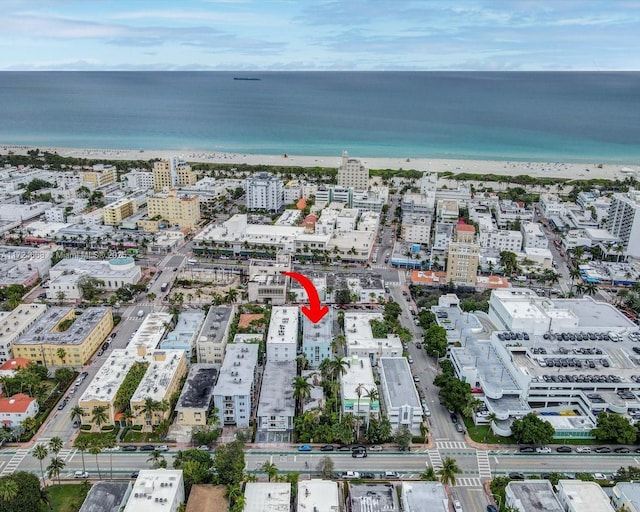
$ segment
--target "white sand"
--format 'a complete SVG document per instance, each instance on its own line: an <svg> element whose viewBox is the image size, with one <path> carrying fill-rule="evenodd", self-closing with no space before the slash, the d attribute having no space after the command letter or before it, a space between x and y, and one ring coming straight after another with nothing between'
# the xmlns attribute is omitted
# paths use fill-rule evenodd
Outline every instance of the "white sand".
<svg viewBox="0 0 640 512"><path fill-rule="evenodd" d="M360 155L350 155L359 159L370 169L413 169L421 171L508 175L514 176L523 175L571 179L586 179L601 178L613 180L636 175L639 166L632 167L620 164L602 164L566 163L558 162L552 163L509 161L413 158L409 160L405 158L371 158ZM51 147L47 148L39 147L41 151L55 152L62 156L93 159L126 160L148 160L157 158L166 159L177 156L191 162L234 163L310 167L338 167L341 161L340 157L289 155L269 155L168 150L122 150L69 148ZM0 149L1 155L13 150L14 154L25 154L36 147L2 145Z"/></svg>

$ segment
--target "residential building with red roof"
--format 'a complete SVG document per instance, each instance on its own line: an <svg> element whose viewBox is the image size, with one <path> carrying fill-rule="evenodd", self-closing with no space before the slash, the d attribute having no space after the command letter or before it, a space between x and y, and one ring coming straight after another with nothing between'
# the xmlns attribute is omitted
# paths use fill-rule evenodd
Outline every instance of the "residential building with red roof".
<svg viewBox="0 0 640 512"><path fill-rule="evenodd" d="M25 419L35 417L39 411L39 406L37 400L23 393L20 393L7 398L0 398L0 424L9 428L17 428Z"/></svg>

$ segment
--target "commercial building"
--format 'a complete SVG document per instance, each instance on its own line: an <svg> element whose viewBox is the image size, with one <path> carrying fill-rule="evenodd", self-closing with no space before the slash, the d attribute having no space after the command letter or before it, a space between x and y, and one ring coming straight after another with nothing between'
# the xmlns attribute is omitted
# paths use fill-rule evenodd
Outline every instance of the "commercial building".
<svg viewBox="0 0 640 512"><path fill-rule="evenodd" d="M147 512L177 512L179 507L185 500L183 474L182 470L161 469L151 470L140 470L133 487L126 506L123 512L140 512L141 509Z"/></svg>
<svg viewBox="0 0 640 512"><path fill-rule="evenodd" d="M563 507L565 512L615 512L607 495L599 484L595 482L585 482L578 480L560 480L556 486L559 500Z"/></svg>
<svg viewBox="0 0 640 512"><path fill-rule="evenodd" d="M337 482L319 479L312 479L308 480L302 480L298 481L297 499L297 512L338 512L340 509L340 495Z"/></svg>
<svg viewBox="0 0 640 512"><path fill-rule="evenodd" d="M432 512L449 512L449 498L444 486L438 482L417 482L415 481L407 482L402 481L401 486L400 499L402 506L402 510L409 512L427 511Z"/></svg>
<svg viewBox="0 0 640 512"><path fill-rule="evenodd" d="M207 421L213 402L214 387L216 383L218 375L218 369L215 365L207 364L193 364L190 368L183 388L177 402L175 409L176 415L176 424L180 425L201 426L207 425Z"/></svg>
<svg viewBox="0 0 640 512"><path fill-rule="evenodd" d="M28 287L35 285L37 280L46 276L51 266L51 256L56 248L52 247L47 247L37 248L26 246L0 246L0 287L15 285L22 285Z"/></svg>
<svg viewBox="0 0 640 512"><path fill-rule="evenodd" d="M640 483L634 482L618 482L613 488L613 503L617 510L626 510L629 512L640 512Z"/></svg>
<svg viewBox="0 0 640 512"><path fill-rule="evenodd" d="M395 486L391 484L349 484L349 510L352 512L369 512L373 511L386 512L400 512L400 506L397 492Z"/></svg>
<svg viewBox="0 0 640 512"><path fill-rule="evenodd" d="M235 425L239 427L248 427L256 399L257 394L256 385L256 374L259 344L241 343L228 344L226 355L224 359L213 394L214 405L217 410L220 425Z"/></svg>
<svg viewBox="0 0 640 512"><path fill-rule="evenodd" d="M350 158L348 152L344 151L342 155L341 164L338 169L337 180L338 186L347 187L360 190L366 190L369 186L369 170L362 164L360 160L354 158Z"/></svg>
<svg viewBox="0 0 640 512"><path fill-rule="evenodd" d="M378 369L380 380L381 397L384 405L385 413L391 424L393 431L403 426L407 427L414 436L421 434L420 427L423 420L423 411L407 359L402 357L387 358L383 357L379 359Z"/></svg>
<svg viewBox="0 0 640 512"><path fill-rule="evenodd" d="M177 157L173 157L169 160L164 160L155 162L152 170L153 178L153 186L154 192L164 192L177 187L194 185L197 180L196 174L186 162Z"/></svg>
<svg viewBox="0 0 640 512"><path fill-rule="evenodd" d="M548 480L528 480L524 481L510 481L505 490L505 498L506 506L510 507L519 512L537 512L543 510L546 512L565 512L555 493L551 484Z"/></svg>
<svg viewBox="0 0 640 512"><path fill-rule="evenodd" d="M291 484L278 482L248 482L245 487L245 503L243 512L288 512L290 509L291 493Z"/></svg>
<svg viewBox="0 0 640 512"><path fill-rule="evenodd" d="M197 339L196 347L197 359L199 363L207 363L219 365L223 364L230 328L236 313L235 306L228 307L224 306L216 307L210 307Z"/></svg>
<svg viewBox="0 0 640 512"><path fill-rule="evenodd" d="M44 304L33 303L29 304L21 304L9 313L0 318L0 364L5 362L13 357L12 346L15 341L46 313L48 307Z"/></svg>
<svg viewBox="0 0 640 512"><path fill-rule="evenodd" d="M246 190L246 206L248 211L263 210L273 212L277 212L281 211L284 205L283 186L282 180L276 175L264 172L260 172L247 177L245 186Z"/></svg>
<svg viewBox="0 0 640 512"><path fill-rule="evenodd" d="M39 411L38 401L34 398L26 394L20 393L9 397L4 397L0 398L0 422L2 426L11 429L19 427L24 420L35 417Z"/></svg>
<svg viewBox="0 0 640 512"><path fill-rule="evenodd" d="M455 228L455 241L450 243L447 261L447 280L458 285L475 287L479 262L479 246L475 241L475 226L463 224L458 224Z"/></svg>
<svg viewBox="0 0 640 512"><path fill-rule="evenodd" d="M81 366L86 364L108 335L113 327L112 309L108 307L91 307L84 310L79 316L74 308L58 307L52 307L39 318L17 339L13 343L13 355L17 358L21 357L35 361L46 366L57 366L62 365ZM64 358L60 358L59 349L63 349Z"/></svg>
<svg viewBox="0 0 640 512"><path fill-rule="evenodd" d="M289 277L283 275L283 272L292 272L292 266L291 256L287 254L277 254L275 259L262 260L251 259L249 263L249 273L247 286L248 300L253 303L260 302L269 303L275 305L281 305L287 303L287 287L290 280Z"/></svg>
<svg viewBox="0 0 640 512"><path fill-rule="evenodd" d="M368 425L370 417L378 418L380 415L380 404L378 398L371 399L371 393L377 390L370 361L367 357L352 356L348 359L349 365L344 374L340 376L341 382L341 398L343 414L351 414L362 419L365 426Z"/></svg>
<svg viewBox="0 0 640 512"><path fill-rule="evenodd" d="M35 202L37 203L23 204L4 204L0 205L0 220L9 221L17 221L22 222L33 219L45 213L45 211L52 207L52 204L48 202Z"/></svg>
<svg viewBox="0 0 640 512"><path fill-rule="evenodd" d="M346 349L348 357L356 356L368 358L372 366L376 366L380 357L394 357L401 356L403 351L401 339L396 335L390 334L383 338L374 338L370 321L374 320L383 323L384 321L383 315L378 311L365 311L357 310L355 311L346 311L344 318L344 326L346 341Z"/></svg>
<svg viewBox="0 0 640 512"><path fill-rule="evenodd" d="M149 219L159 218L161 222L164 221L173 226L177 226L183 228L193 229L200 221L200 206L198 196L179 195L174 189L166 193L159 193L148 198L147 205Z"/></svg>
<svg viewBox="0 0 640 512"><path fill-rule="evenodd" d="M333 326L333 311L331 308L328 313L319 321L314 323L305 316L303 316L303 320L302 351L308 363L311 368L317 368L323 360L332 358Z"/></svg>
<svg viewBox="0 0 640 512"><path fill-rule="evenodd" d="M283 306L274 306L272 309L266 343L266 355L268 361L275 362L291 361L295 362L297 354L297 345L299 329L299 310L297 307Z"/></svg>
<svg viewBox="0 0 640 512"><path fill-rule="evenodd" d="M631 188L625 193L617 193L613 195L609 209L606 228L613 235L619 238L624 248L624 254L635 257L640 257L640 191Z"/></svg>
<svg viewBox="0 0 640 512"><path fill-rule="evenodd" d="M118 226L125 219L135 214L138 210L138 206L135 198L127 198L125 197L107 205L103 209L104 224L107 225Z"/></svg>
<svg viewBox="0 0 640 512"><path fill-rule="evenodd" d="M314 283L322 304L334 304L341 295L348 291L351 300L357 304L381 303L380 298L385 296L384 282L381 275L376 273L370 273L362 274L346 272L334 272L330 273L309 271L304 275ZM292 302L308 303L306 290L298 281L291 280L289 291Z"/></svg>
<svg viewBox="0 0 640 512"><path fill-rule="evenodd" d="M295 402L292 383L296 376L296 361L274 361L268 360L265 366L263 375L257 414L257 428L256 441L261 442L290 442L293 429L293 421L295 414Z"/></svg>
<svg viewBox="0 0 640 512"><path fill-rule="evenodd" d="M179 388L182 377L186 374L187 368L185 353L181 350L156 350L151 354L149 366L144 376L130 400L130 409L135 415L132 419L132 425L141 425L143 430L150 430L170 417L171 411L169 406L171 397ZM165 411L160 408L151 412L143 410L148 399L152 399L156 403L166 405Z"/></svg>

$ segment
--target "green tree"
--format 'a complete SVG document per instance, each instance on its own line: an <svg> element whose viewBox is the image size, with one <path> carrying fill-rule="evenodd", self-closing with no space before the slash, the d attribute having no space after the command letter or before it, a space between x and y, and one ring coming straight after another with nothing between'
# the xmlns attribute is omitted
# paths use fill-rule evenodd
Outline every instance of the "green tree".
<svg viewBox="0 0 640 512"><path fill-rule="evenodd" d="M63 447L63 442L61 438L57 436L55 436L49 440L49 449L53 454L57 455Z"/></svg>
<svg viewBox="0 0 640 512"><path fill-rule="evenodd" d="M43 444L39 443L34 446L32 451L32 455L39 461L41 471L42 483L43 487L45 486L45 482L44 471L42 461L48 456L48 452L47 447Z"/></svg>
<svg viewBox="0 0 640 512"><path fill-rule="evenodd" d="M461 411L469 402L471 395L471 389L469 383L463 382L448 374L442 373L435 377L434 384L440 388L439 395L441 403L448 409L456 411Z"/></svg>
<svg viewBox="0 0 640 512"><path fill-rule="evenodd" d="M152 417L154 413L161 410L162 406L160 402L154 400L150 397L146 397L142 406L136 406L135 409L137 412L144 414L145 418L144 426L143 427L143 431L148 431L152 430Z"/></svg>
<svg viewBox="0 0 640 512"><path fill-rule="evenodd" d="M438 476L434 468L430 466L425 471L420 473L419 478L420 480L427 481L438 481Z"/></svg>
<svg viewBox="0 0 640 512"><path fill-rule="evenodd" d="M101 474L98 457L102 450L102 445L100 440L93 440L89 445L89 453L95 456L96 464L98 475L99 480L101 480Z"/></svg>
<svg viewBox="0 0 640 512"><path fill-rule="evenodd" d="M388 442L392 436L392 429L390 421L385 415L379 419L374 418L372 417L369 422L366 435L369 442L373 444L382 444Z"/></svg>
<svg viewBox="0 0 640 512"><path fill-rule="evenodd" d="M94 425L100 430L102 425L108 421L107 406L94 406L92 410L91 416L91 420Z"/></svg>
<svg viewBox="0 0 640 512"><path fill-rule="evenodd" d="M65 468L66 464L60 457L55 456L51 458L50 463L47 467L47 473L50 479L57 478L59 487L61 485L60 480L60 472Z"/></svg>
<svg viewBox="0 0 640 512"><path fill-rule="evenodd" d="M621 415L613 413L602 412L597 415L597 427L591 431L592 435L600 442L612 442L620 444L632 444L636 442L637 432L636 428L629 421L629 420Z"/></svg>
<svg viewBox="0 0 640 512"><path fill-rule="evenodd" d="M266 461L261 465L261 470L267 474L268 478L268 482L270 482L276 477L278 473L278 469L276 465L274 463L267 461Z"/></svg>
<svg viewBox="0 0 640 512"><path fill-rule="evenodd" d="M65 362L67 354L65 349L61 347L56 350L56 356L61 360L63 365L66 364Z"/></svg>
<svg viewBox="0 0 640 512"><path fill-rule="evenodd" d="M512 276L518 271L517 256L516 254L510 251L502 251L500 254L500 264L503 270L505 275Z"/></svg>
<svg viewBox="0 0 640 512"><path fill-rule="evenodd" d="M104 282L92 276L87 275L83 275L78 281L77 285L80 291L83 298L84 299L91 302L96 300L105 284Z"/></svg>
<svg viewBox="0 0 640 512"><path fill-rule="evenodd" d="M448 485L455 486L456 482L456 475L462 472L454 459L450 457L445 457L442 462L442 468L437 471L440 481L444 485Z"/></svg>
<svg viewBox="0 0 640 512"><path fill-rule="evenodd" d="M213 461L213 468L217 477L217 483L226 485L239 483L243 478L245 463L245 459L243 447L243 443L237 441L224 445L218 446L215 451Z"/></svg>
<svg viewBox="0 0 640 512"><path fill-rule="evenodd" d="M78 405L75 405L70 411L70 418L72 422L76 420L82 421L83 416L84 412L83 408Z"/></svg>
<svg viewBox="0 0 640 512"><path fill-rule="evenodd" d="M448 343L446 335L446 330L436 324L432 324L424 333L424 348L428 355L440 358L446 355L448 347Z"/></svg>
<svg viewBox="0 0 640 512"><path fill-rule="evenodd" d="M401 451L405 451L409 449L412 439L412 435L410 431L407 426L401 425L396 431L394 435L394 440L397 445Z"/></svg>
<svg viewBox="0 0 640 512"><path fill-rule="evenodd" d="M513 421L511 428L513 436L518 443L523 444L531 444L542 445L550 443L553 439L555 431L552 425L547 421L541 419L533 413L529 413L521 419L517 419Z"/></svg>
<svg viewBox="0 0 640 512"><path fill-rule="evenodd" d="M17 497L19 492L19 488L18 483L11 479L0 479L0 503L2 501L9 502L13 500Z"/></svg>
<svg viewBox="0 0 640 512"><path fill-rule="evenodd" d="M309 399L311 395L311 385L305 377L298 376L294 379L293 386L293 394L298 406L298 410L301 414L303 408L303 404L305 400Z"/></svg>
<svg viewBox="0 0 640 512"><path fill-rule="evenodd" d="M71 382L72 382L75 377L75 372L71 368L65 367L60 367L55 370L54 375L54 379L58 382L61 387L66 387Z"/></svg>
<svg viewBox="0 0 640 512"><path fill-rule="evenodd" d="M162 467L166 467L166 461L163 455L157 450L153 450L150 455L147 459L147 462L152 464L152 469L157 469Z"/></svg>
<svg viewBox="0 0 640 512"><path fill-rule="evenodd" d="M74 447L80 451L82 460L83 473L86 472L84 453L88 449L90 444L89 439L85 436L78 436L74 442Z"/></svg>
<svg viewBox="0 0 640 512"><path fill-rule="evenodd" d="M344 288L346 289L341 289L336 291L335 294L335 302L338 304L349 304L353 301L352 300L351 294L348 288Z"/></svg>
<svg viewBox="0 0 640 512"><path fill-rule="evenodd" d="M7 481L11 481L18 485L18 491L13 499L6 501L0 498L0 509L3 512L23 512L40 511L45 493L41 491L39 478L34 473L20 471L8 476L0 477L0 488Z"/></svg>
<svg viewBox="0 0 640 512"><path fill-rule="evenodd" d="M334 474L334 463L331 457L325 456L321 458L316 467L316 469L322 478L329 479L333 478Z"/></svg>

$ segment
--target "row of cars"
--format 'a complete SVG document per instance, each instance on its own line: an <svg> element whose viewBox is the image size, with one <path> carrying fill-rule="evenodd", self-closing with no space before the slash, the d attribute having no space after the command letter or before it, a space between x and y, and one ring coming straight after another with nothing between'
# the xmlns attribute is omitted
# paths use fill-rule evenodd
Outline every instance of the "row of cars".
<svg viewBox="0 0 640 512"><path fill-rule="evenodd" d="M631 449L624 446L613 448L606 446L595 447L592 451L592 448L588 446L580 446L575 449L575 453L620 453L622 454L631 453ZM552 448L548 447L522 446L518 449L520 453L536 453L547 454L552 452ZM556 447L555 451L559 453L572 453L574 448L564 445ZM635 452L640 454L640 448L636 448Z"/></svg>
<svg viewBox="0 0 640 512"><path fill-rule="evenodd" d="M62 410L67 404L71 399L71 396L74 395L77 390L82 383L88 376L88 372L84 371L79 376L76 380L73 386L71 386L69 391L69 395L64 398L58 405L57 410Z"/></svg>
<svg viewBox="0 0 640 512"><path fill-rule="evenodd" d="M343 479L347 480L352 479L376 479L376 474L370 472L344 471L346 472L337 473L333 474L335 479ZM386 471L380 475L380 479L390 480L399 479L400 477L399 473L394 471Z"/></svg>
<svg viewBox="0 0 640 512"><path fill-rule="evenodd" d="M126 445L122 446L115 446L111 448L104 448L103 451L111 451L115 452L122 451L130 452L137 451L157 451L164 452L169 451L169 447L166 445L144 445L140 446L134 445Z"/></svg>
<svg viewBox="0 0 640 512"><path fill-rule="evenodd" d="M368 450L375 452L384 450L381 445L372 445L368 446L362 445L356 445L352 446L346 445L340 445L336 447L331 444L320 446L320 451L327 452L335 451L348 452L350 451L353 458L366 458ZM305 444L298 447L298 452L311 452L313 449L311 445Z"/></svg>

